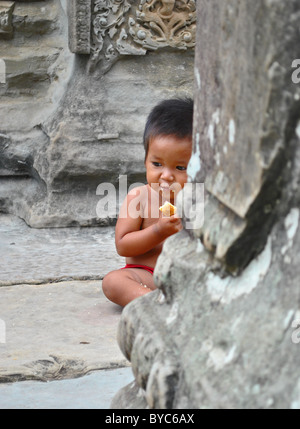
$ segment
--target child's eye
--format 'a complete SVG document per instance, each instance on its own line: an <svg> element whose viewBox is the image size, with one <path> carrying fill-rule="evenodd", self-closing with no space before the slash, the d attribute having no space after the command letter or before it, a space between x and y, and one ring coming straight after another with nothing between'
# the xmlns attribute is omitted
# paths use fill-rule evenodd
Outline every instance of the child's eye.
<svg viewBox="0 0 300 429"><path fill-rule="evenodd" d="M152 162L153 166L158 167L160 167L162 165L158 162Z"/></svg>
<svg viewBox="0 0 300 429"><path fill-rule="evenodd" d="M183 166L177 166L176 169L180 171L185 171L187 168Z"/></svg>

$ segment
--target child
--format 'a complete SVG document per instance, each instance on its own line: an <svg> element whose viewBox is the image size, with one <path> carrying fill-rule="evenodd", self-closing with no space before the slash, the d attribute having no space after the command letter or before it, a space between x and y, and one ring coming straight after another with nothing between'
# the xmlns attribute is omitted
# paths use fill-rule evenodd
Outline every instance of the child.
<svg viewBox="0 0 300 429"><path fill-rule="evenodd" d="M115 240L118 253L126 258L126 267L108 273L103 280L103 291L107 298L117 304L124 306L134 299L156 289L153 279L153 271L158 257L161 252L164 240L182 229L181 219L175 215L164 217L158 208L167 200L175 206L177 193L182 189L187 180L187 168L192 150L192 137L193 103L192 99L173 99L163 101L152 110L147 120L144 135L145 161L147 185L137 187L129 192L121 208L115 231Z"/></svg>

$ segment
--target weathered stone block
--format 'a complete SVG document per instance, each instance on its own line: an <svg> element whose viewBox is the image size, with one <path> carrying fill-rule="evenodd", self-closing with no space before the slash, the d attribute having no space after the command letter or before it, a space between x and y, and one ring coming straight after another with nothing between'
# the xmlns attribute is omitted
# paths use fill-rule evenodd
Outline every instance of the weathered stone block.
<svg viewBox="0 0 300 429"><path fill-rule="evenodd" d="M201 167L197 172L190 170L192 179L205 180L206 189L209 194L207 208L212 205L213 212L220 211L224 214L224 221L215 223L211 215L206 216L204 225L198 236L205 237L204 244L216 253L217 257L224 260L234 269L245 265L265 244L272 220L277 201L280 197L282 170L289 152L290 141L298 120L299 90L291 79L291 65L293 58L298 58L300 54L298 41L299 37L295 22L297 11L294 2L287 11L284 4L276 4L266 1L259 2L254 5L248 2L242 4L232 1L226 1L212 7L201 6L198 18L198 39L202 49L198 49L195 61L196 105L196 113L194 126L196 153L200 155ZM224 244L225 234L216 231L222 229L225 222L230 230L232 226L231 240ZM240 250L246 244L248 248L249 257L241 258ZM204 35L203 30L207 25L207 21L213 30ZM279 22L289 22L289 31ZM254 235L256 228L260 229L259 238ZM236 229L235 224L244 225L244 227ZM253 241L249 240L250 230L252 231ZM213 204L214 198L219 202Z"/></svg>

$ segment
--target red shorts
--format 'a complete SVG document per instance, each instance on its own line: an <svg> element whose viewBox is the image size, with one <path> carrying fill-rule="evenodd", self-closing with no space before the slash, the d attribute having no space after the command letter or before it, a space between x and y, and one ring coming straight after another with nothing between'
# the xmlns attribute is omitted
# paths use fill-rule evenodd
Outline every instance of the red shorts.
<svg viewBox="0 0 300 429"><path fill-rule="evenodd" d="M153 275L154 269L154 268L144 265L134 264L126 264L126 266L120 269L132 268L136 268L143 269L149 272Z"/></svg>

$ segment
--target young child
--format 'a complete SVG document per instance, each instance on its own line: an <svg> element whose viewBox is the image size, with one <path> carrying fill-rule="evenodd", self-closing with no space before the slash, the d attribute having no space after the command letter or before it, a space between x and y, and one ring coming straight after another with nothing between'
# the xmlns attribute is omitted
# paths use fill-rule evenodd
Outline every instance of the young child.
<svg viewBox="0 0 300 429"><path fill-rule="evenodd" d="M176 204L176 196L183 187L187 180L187 168L192 150L192 137L193 103L192 99L170 99L162 102L153 109L147 119L144 135L145 161L147 184L133 189L128 194L121 208L115 230L115 237L116 249L120 255L126 257L126 267L110 272L104 277L102 287L107 298L123 307L134 299L156 289L153 279L153 271L158 257L161 252L164 240L182 229L181 219L176 214L165 218L159 208L167 201L174 205Z"/></svg>

